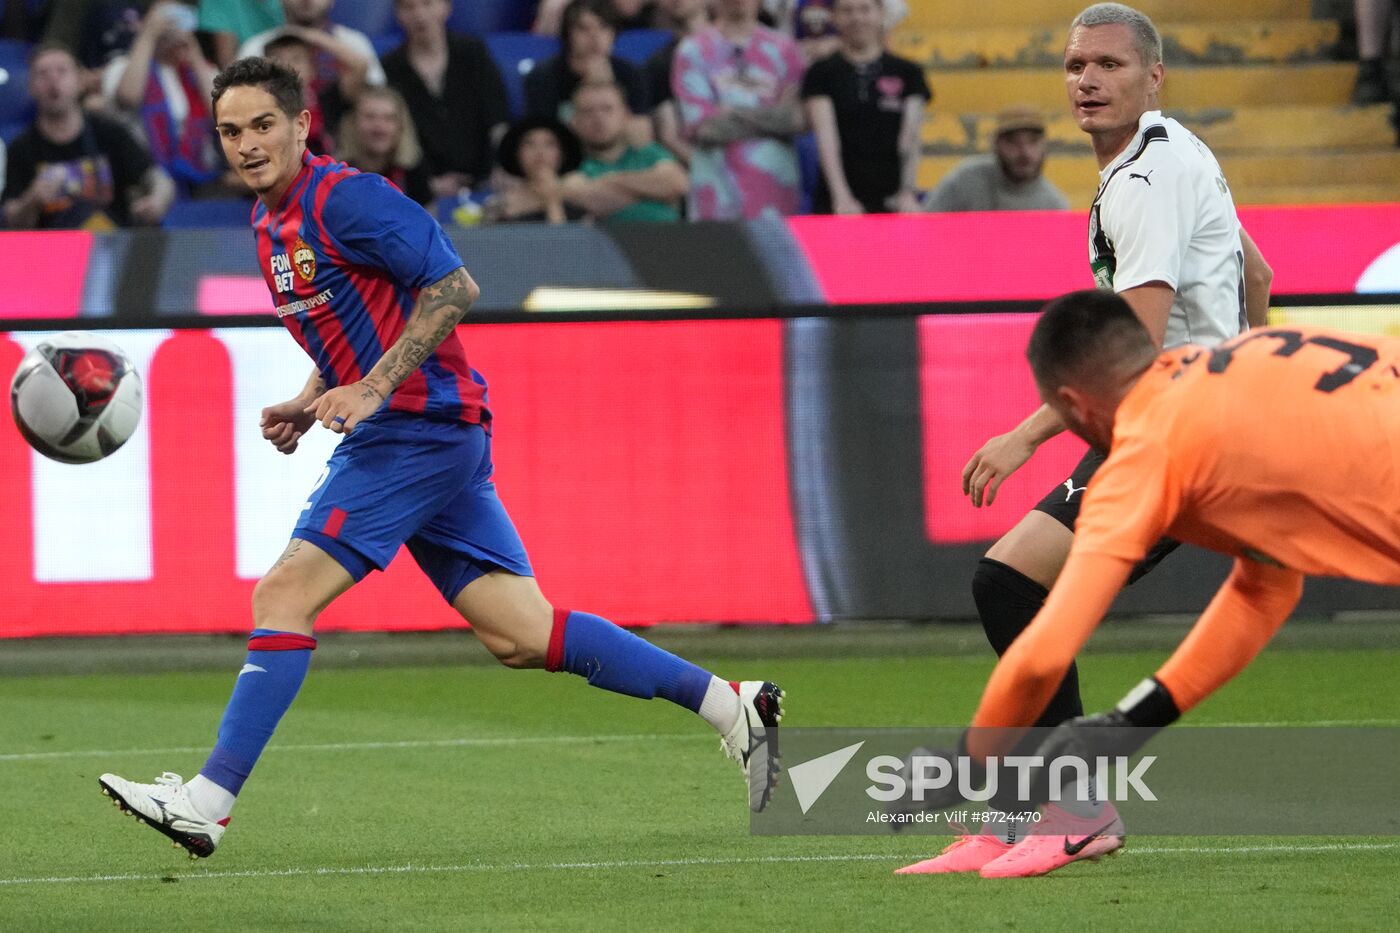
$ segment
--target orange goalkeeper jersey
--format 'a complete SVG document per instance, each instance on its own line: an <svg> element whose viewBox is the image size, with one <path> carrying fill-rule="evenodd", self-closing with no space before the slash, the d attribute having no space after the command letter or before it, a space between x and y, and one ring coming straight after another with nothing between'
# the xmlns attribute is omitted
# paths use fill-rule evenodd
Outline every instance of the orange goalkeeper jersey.
<svg viewBox="0 0 1400 933"><path fill-rule="evenodd" d="M1116 415L1113 450L1088 487L1075 532L1075 550L1137 561L1163 534L1227 554L1285 567L1309 575L1339 576L1400 586L1400 478L1397 474L1397 447L1400 443L1400 340L1301 326L1256 329L1211 350L1182 346L1162 355L1124 399Z"/></svg>

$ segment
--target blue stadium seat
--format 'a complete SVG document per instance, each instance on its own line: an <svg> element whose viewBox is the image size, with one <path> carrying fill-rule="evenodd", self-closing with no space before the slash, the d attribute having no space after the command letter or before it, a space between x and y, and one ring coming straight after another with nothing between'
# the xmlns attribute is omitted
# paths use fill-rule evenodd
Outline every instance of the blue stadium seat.
<svg viewBox="0 0 1400 933"><path fill-rule="evenodd" d="M455 0L447 26L450 31L470 34L483 37L492 33L526 31L530 29L536 4L527 0Z"/></svg>
<svg viewBox="0 0 1400 933"><path fill-rule="evenodd" d="M14 40L0 40L0 126L12 123L28 123L33 117L33 107L27 90L27 62L31 47L27 42Z"/></svg>
<svg viewBox="0 0 1400 933"><path fill-rule="evenodd" d="M177 200L172 206L162 225L168 229L212 227L244 227L248 225L253 203L251 199Z"/></svg>
<svg viewBox="0 0 1400 933"><path fill-rule="evenodd" d="M361 31L372 40L392 29L398 29L393 14L393 0L339 0L332 8L330 15L332 21ZM474 0L466 0L470 4Z"/></svg>
<svg viewBox="0 0 1400 933"><path fill-rule="evenodd" d="M386 55L399 47L404 41L404 33L396 27L380 35L372 37L372 43L376 53L381 59Z"/></svg>
<svg viewBox="0 0 1400 933"><path fill-rule="evenodd" d="M669 30L645 29L625 30L618 34L614 47L614 55L639 65L644 64L649 57L667 44L673 36Z"/></svg>
<svg viewBox="0 0 1400 933"><path fill-rule="evenodd" d="M31 124L31 120L17 120L0 123L0 142L2 142L7 146L11 144L18 135L28 128Z"/></svg>
<svg viewBox="0 0 1400 933"><path fill-rule="evenodd" d="M539 36L528 33L511 32L507 33L495 33L485 37L485 41L502 75L506 88L513 117L519 117L524 109L523 79L536 64L557 54L559 49L558 38Z"/></svg>

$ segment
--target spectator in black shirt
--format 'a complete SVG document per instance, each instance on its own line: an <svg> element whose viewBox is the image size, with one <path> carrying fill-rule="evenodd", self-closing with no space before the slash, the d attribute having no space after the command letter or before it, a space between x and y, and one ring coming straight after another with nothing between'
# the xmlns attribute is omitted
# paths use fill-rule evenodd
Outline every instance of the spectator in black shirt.
<svg viewBox="0 0 1400 933"><path fill-rule="evenodd" d="M104 229L131 224L159 225L174 198L174 183L124 127L109 118L85 113L80 105L83 78L79 63L67 49L41 44L30 57L29 92L37 107L37 120L16 138L10 150L4 190L0 202L6 225L15 229Z"/></svg>
<svg viewBox="0 0 1400 933"><path fill-rule="evenodd" d="M563 12L560 31L561 53L537 65L524 80L526 118L540 120L554 120L567 125L572 118L572 95L582 82L616 83L624 90L630 111L635 115L628 134L634 143L641 144L651 141L650 121L645 115L650 113L651 107L642 71L637 66L612 54L617 31L618 18L609 0L572 0Z"/></svg>
<svg viewBox="0 0 1400 933"><path fill-rule="evenodd" d="M429 177L422 164L423 154L415 127L403 98L391 87L371 87L362 91L351 112L342 120L337 137L339 145L337 157L353 167L382 175L415 201L426 205L433 200Z"/></svg>
<svg viewBox="0 0 1400 933"><path fill-rule="evenodd" d="M816 213L856 214L894 211L911 213L920 211L916 189L922 119L931 92L918 64L885 52L882 0L836 0L833 14L841 45L838 52L810 66L801 89L810 123L816 132L822 171L813 202Z"/></svg>
<svg viewBox="0 0 1400 933"><path fill-rule="evenodd" d="M647 59L645 70L656 139L674 154L683 165L689 164L693 147L681 132L679 116L671 86L675 52L681 41L709 24L711 0L659 0L658 11L664 19L665 27L672 30L673 38Z"/></svg>
<svg viewBox="0 0 1400 933"><path fill-rule="evenodd" d="M395 0L395 12L407 41L382 59L388 83L402 94L413 120L420 129L425 168L431 177L433 193L438 197L455 197L464 189L484 183L491 173L494 142L501 137L508 119L508 104L503 80L486 46L475 38L447 33L446 24L451 12L450 0Z"/></svg>

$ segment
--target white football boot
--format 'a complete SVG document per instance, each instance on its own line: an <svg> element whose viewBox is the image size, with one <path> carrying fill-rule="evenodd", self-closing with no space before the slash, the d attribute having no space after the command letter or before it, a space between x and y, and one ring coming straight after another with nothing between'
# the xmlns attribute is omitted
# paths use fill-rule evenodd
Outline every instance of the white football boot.
<svg viewBox="0 0 1400 933"><path fill-rule="evenodd" d="M174 847L187 849L191 859L207 857L213 853L225 831L228 819L217 822L208 820L195 809L180 775L166 771L151 784L132 782L111 773L103 773L98 780L103 794L111 798L116 807L171 839Z"/></svg>
<svg viewBox="0 0 1400 933"><path fill-rule="evenodd" d="M778 725L783 715L782 702L785 694L776 684L765 681L744 681L739 684L740 713L735 723L722 738L721 747L730 758L738 762L747 780L750 811L759 813L766 807L777 784L780 767Z"/></svg>

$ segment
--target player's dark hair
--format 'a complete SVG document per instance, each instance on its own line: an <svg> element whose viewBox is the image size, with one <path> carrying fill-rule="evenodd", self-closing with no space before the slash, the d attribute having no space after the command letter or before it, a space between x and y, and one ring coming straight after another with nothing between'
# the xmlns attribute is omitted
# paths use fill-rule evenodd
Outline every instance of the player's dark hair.
<svg viewBox="0 0 1400 933"><path fill-rule="evenodd" d="M560 29L561 53L566 59L569 53L571 36L583 14L590 13L596 16L615 33L619 30L620 20L611 0L573 0L564 9L561 15Z"/></svg>
<svg viewBox="0 0 1400 933"><path fill-rule="evenodd" d="M1027 359L1038 384L1043 389L1053 390L1072 381L1082 381L1110 373L1120 364L1152 361L1158 351L1151 335L1125 300L1111 291L1095 289L1072 292L1050 301L1042 310L1041 316L1034 328L1026 351Z"/></svg>
<svg viewBox="0 0 1400 933"><path fill-rule="evenodd" d="M232 87L245 86L259 87L274 98L280 110L289 117L295 118L305 107L303 90L300 78L294 71L262 57L246 57L232 62L215 76L211 96L213 110L217 115L217 104L224 93Z"/></svg>

